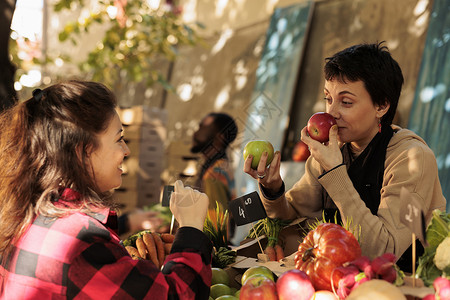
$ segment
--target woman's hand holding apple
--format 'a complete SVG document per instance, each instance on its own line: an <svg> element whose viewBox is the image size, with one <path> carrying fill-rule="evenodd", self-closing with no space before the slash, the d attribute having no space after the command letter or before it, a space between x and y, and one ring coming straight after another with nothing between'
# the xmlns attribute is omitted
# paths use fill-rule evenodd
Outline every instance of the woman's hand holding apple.
<svg viewBox="0 0 450 300"><path fill-rule="evenodd" d="M302 129L301 134L301 140L308 145L312 157L317 161L318 161L325 171L327 171L335 167L343 162L343 158L341 153L337 136L338 132L338 128L337 125L333 125L330 129L329 134L329 141L326 143L321 143L308 136L306 126Z"/></svg>
<svg viewBox="0 0 450 300"><path fill-rule="evenodd" d="M244 164L244 172L248 174L254 178L258 180L261 185L270 192L274 193L278 192L282 185L282 181L280 173L280 166L281 156L279 151L276 151L272 161L268 167L266 167L266 163L268 158L268 153L264 152L261 156L259 163L256 170L251 168L253 157L251 154L246 157Z"/></svg>

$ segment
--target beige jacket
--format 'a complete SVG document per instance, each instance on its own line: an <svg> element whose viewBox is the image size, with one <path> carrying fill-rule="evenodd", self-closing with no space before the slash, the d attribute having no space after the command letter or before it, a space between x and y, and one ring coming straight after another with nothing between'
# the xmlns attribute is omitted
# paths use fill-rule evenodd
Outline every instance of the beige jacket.
<svg viewBox="0 0 450 300"><path fill-rule="evenodd" d="M359 224L361 228L361 241L362 254L373 258L387 252L392 252L399 258L412 243L411 232L407 227L400 222L400 201L399 196L401 187L405 187L422 206L425 215L426 225L430 222L433 209L439 209L444 211L446 207L446 201L443 195L439 180L436 160L432 151L421 138L409 130L394 126L394 134L389 143L386 154L385 168L379 208L377 216L373 215L362 200L353 185L349 177L345 166L341 166L318 178L324 171L316 160L311 157L306 162L304 176L284 195L274 200L267 200L261 191L261 197L269 217L273 218L292 219L303 217L322 219L322 188L324 188L333 200L340 211L343 222L348 219L355 225Z"/></svg>

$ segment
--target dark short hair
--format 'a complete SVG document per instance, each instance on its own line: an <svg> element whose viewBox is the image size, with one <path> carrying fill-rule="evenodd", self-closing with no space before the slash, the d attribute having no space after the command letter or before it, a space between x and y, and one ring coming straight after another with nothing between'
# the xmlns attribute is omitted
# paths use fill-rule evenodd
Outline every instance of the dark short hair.
<svg viewBox="0 0 450 300"><path fill-rule="evenodd" d="M397 62L393 59L387 47L381 44L385 43L383 42L372 44L361 44L352 46L341 51L325 59L324 74L327 81L336 79L342 82L346 82L346 80L353 82L360 80L364 83L366 89L370 95L374 104L380 105L391 104L388 112L382 117L381 121L382 125L390 125L395 115L402 87L404 80L401 69Z"/></svg>
<svg viewBox="0 0 450 300"><path fill-rule="evenodd" d="M238 129L236 124L233 118L227 114L223 113L211 113L207 116L212 116L214 119L213 123L217 130L217 133L222 133L224 137L224 141L225 145L228 145L234 141L237 135Z"/></svg>

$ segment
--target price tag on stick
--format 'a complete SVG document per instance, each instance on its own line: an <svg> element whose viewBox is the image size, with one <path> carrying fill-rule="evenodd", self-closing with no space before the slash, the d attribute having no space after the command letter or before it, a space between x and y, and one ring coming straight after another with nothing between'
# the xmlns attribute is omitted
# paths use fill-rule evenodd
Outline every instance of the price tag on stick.
<svg viewBox="0 0 450 300"><path fill-rule="evenodd" d="M258 193L256 191L249 194L242 196L231 201L228 206L230 213L233 215L235 223L239 226L254 222L267 217L267 215Z"/></svg>
<svg viewBox="0 0 450 300"><path fill-rule="evenodd" d="M238 198L231 201L228 206L230 213L233 215L235 223L239 226L254 222L267 217L267 215L258 193L256 191ZM258 243L261 250L261 254L258 254L258 259L263 262L267 262L269 257L265 254L259 239L252 223L252 228L255 234Z"/></svg>
<svg viewBox="0 0 450 300"><path fill-rule="evenodd" d="M425 219L424 214L419 203L411 194L406 188L402 187L400 193L401 208L400 209L400 221L409 228L412 232L412 269L413 287L415 287L415 279L416 257L416 235L424 246L428 245L425 238L426 232L425 223Z"/></svg>

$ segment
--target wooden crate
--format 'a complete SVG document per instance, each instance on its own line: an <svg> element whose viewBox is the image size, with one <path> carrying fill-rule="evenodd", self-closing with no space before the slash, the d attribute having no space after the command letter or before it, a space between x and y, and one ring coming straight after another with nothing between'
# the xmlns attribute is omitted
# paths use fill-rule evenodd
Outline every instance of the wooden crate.
<svg viewBox="0 0 450 300"><path fill-rule="evenodd" d="M128 211L137 207L141 207L160 202L161 181L161 177L164 167L164 143L166 139L166 130L165 126L167 118L167 114L165 110L143 106L137 106L131 108L123 109L119 109L118 112L124 125L124 136L131 153L124 161L124 169L125 173L122 179L122 186L115 194L116 201L123 206L124 211Z"/></svg>

